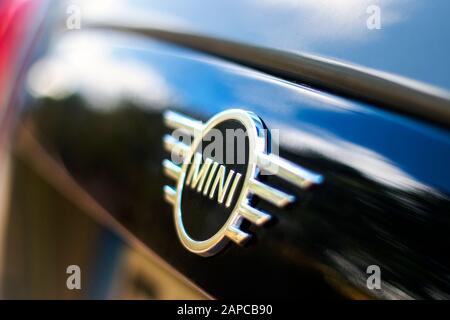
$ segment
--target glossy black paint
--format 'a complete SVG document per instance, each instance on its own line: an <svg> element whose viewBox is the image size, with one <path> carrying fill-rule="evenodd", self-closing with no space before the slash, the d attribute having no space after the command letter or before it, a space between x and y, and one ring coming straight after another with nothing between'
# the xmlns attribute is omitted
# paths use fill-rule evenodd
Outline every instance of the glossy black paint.
<svg viewBox="0 0 450 320"><path fill-rule="evenodd" d="M450 298L449 239L450 145L450 136L447 130L378 109L369 105L296 84L197 52L146 38L116 33L83 31L64 35L45 57L48 64L34 69L37 78L30 80L30 91L35 97L22 116L23 122L46 148L91 195L128 229L158 254L208 292L219 298L266 298L270 297L303 298L312 297L331 298L369 296L384 298ZM254 234L254 241L244 248L232 244L222 253L208 259L187 252L177 239L170 205L163 201L162 185L173 183L162 175L161 161L169 155L163 151L161 137L169 131L163 126L162 111L175 110L204 121L218 112L229 108L243 108L257 113L270 129L279 129L281 156L323 175L326 183L308 191L301 191L273 177L266 180L296 195L299 200L288 209L279 209L261 201L257 207L274 213L275 221L265 228L249 226L249 231ZM366 286L366 268L374 263L382 269L383 288L371 292ZM46 79L56 86L41 89L39 79ZM59 66L60 73L51 74L48 66Z"/></svg>

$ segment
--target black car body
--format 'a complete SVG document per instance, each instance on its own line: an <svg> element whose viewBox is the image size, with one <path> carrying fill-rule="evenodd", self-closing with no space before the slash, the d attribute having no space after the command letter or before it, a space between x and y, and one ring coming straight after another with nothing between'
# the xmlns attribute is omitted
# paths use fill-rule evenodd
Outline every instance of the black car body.
<svg viewBox="0 0 450 320"><path fill-rule="evenodd" d="M34 9L27 56L20 63L15 91L8 103L3 158L9 161L8 207L4 221L3 297L10 298L202 298L449 299L450 291L450 238L450 169L450 89L447 1L436 1L414 5L408 2L378 1L382 19L380 28L371 28L368 21L376 12L368 1L246 1L186 1L114 1L108 4L97 1L64 4L42 1ZM262 200L253 205L274 216L267 226L244 225L252 240L243 247L232 243L215 256L204 258L185 249L178 238L171 206L164 200L163 187L173 182L163 174L162 161L170 156L164 148L163 137L171 131L163 121L169 110L204 122L220 112L235 108L250 111L261 118L268 130L279 130L279 156L323 176L323 183L305 191L271 175L264 181L294 195L299 200L282 209ZM68 265L81 266L82 290L68 290L66 283ZM367 287L374 265L381 271L381 289ZM190 222L201 229L210 227L206 219Z"/></svg>

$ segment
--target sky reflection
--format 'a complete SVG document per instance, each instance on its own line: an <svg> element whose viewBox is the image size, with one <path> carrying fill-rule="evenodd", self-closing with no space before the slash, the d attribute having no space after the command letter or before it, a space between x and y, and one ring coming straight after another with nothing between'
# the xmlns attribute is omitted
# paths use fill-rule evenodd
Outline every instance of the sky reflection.
<svg viewBox="0 0 450 320"><path fill-rule="evenodd" d="M80 1L86 14L85 21L93 20L98 21L118 20L128 23L201 34L282 50L313 54L349 62L410 78L446 89L450 89L450 64L448 57L450 53L448 13L450 9L450 2L445 0L435 0L424 3L413 0L244 0L210 1L195 0L187 1L165 0L155 0L151 1L137 0L127 1L115 0L111 2L95 1ZM370 15L366 12L369 5L378 5L381 11L381 30L368 30L366 23Z"/></svg>

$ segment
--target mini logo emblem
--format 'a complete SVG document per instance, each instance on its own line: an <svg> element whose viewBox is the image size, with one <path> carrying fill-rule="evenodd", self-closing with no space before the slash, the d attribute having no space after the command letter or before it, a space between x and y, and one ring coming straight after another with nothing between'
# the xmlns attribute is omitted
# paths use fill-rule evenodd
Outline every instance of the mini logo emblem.
<svg viewBox="0 0 450 320"><path fill-rule="evenodd" d="M303 189L322 182L322 176L285 160L270 152L268 132L260 118L253 113L238 109L232 109L220 113L204 123L170 111L164 114L165 123L170 128L176 130L173 135L166 135L163 139L165 149L172 153L172 160L163 160L164 173L175 181L175 187L164 186L165 199L172 205L178 237L187 250L202 256L210 256L216 254L231 240L242 245L250 238L250 234L240 229L244 220L257 225L262 225L271 219L271 215L252 206L252 198L256 196L278 207L283 207L294 201L295 197L257 180L261 174L275 175ZM175 135L176 131L183 136L193 137L192 143L181 142Z"/></svg>

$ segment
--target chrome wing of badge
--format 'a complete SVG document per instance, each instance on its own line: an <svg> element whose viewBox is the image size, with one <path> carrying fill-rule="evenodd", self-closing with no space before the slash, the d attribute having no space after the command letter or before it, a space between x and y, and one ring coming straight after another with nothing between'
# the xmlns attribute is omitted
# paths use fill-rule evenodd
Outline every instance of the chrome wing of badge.
<svg viewBox="0 0 450 320"><path fill-rule="evenodd" d="M270 220L271 215L252 206L251 201L254 195L278 207L283 207L295 201L294 196L258 180L261 172L275 175L302 189L306 189L314 185L321 184L323 180L322 176L273 154L268 154L266 149L268 137L261 120L253 113L239 109L231 109L218 114L205 123L200 122L175 112L168 111L164 115L164 121L167 127L180 130L193 137L193 142L189 145L181 142L171 135L164 135L163 142L165 149L183 160L183 164L179 165L169 160L163 160L164 173L175 181L175 187L164 185L164 193L166 201L172 205L177 233L183 245L190 251L203 256L210 256L221 250L230 239L241 246L249 239L250 234L240 229L241 223L245 219L259 226ZM192 238L185 229L182 218L183 214L181 206L181 197L184 189L189 185L192 175L187 179L189 165L198 155L197 148L207 133L218 125L229 120L238 121L245 127L249 143L246 175L238 178L243 179L241 190L232 190L233 195L236 191L237 201L226 223L210 239L198 241ZM223 193L221 198L224 198L228 187L237 184L226 183L225 175L226 167L207 158L203 165L197 168L196 182L203 181L196 192L203 192L213 180ZM219 166L222 170L222 177L217 170ZM200 170L202 175L198 177ZM205 180L207 185L203 187ZM231 201L227 201L228 206Z"/></svg>

